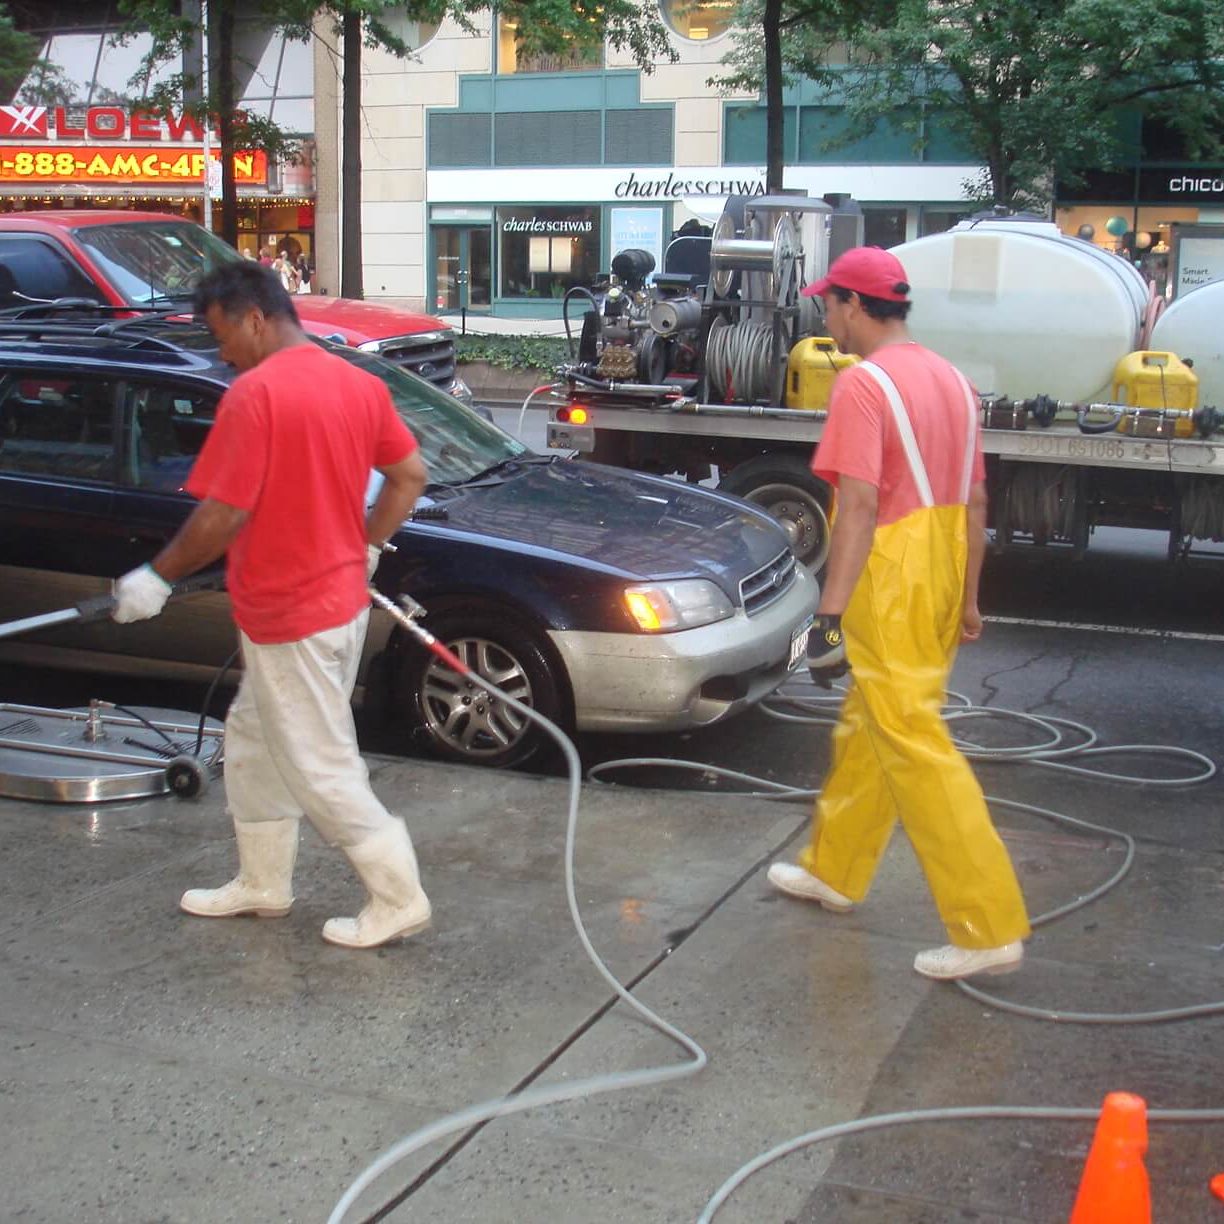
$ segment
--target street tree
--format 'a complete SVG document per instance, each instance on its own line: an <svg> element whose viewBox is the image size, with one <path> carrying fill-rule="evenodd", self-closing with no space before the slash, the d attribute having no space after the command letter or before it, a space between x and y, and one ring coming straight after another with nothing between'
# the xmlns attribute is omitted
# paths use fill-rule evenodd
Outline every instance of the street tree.
<svg viewBox="0 0 1224 1224"><path fill-rule="evenodd" d="M828 84L831 99L846 102L849 132L865 133L882 126L910 133L917 148L929 143L934 123L984 166L984 182L968 186L981 200L1013 207L1048 207L1056 180L1074 182L1090 169L1110 169L1125 150L1118 118L1123 107L1160 117L1181 134L1192 157L1219 155L1224 134L1224 7L1215 0L898 0L891 4L865 4L857 13L841 11L838 4L811 6L783 0L782 72ZM728 83L765 82L765 52L751 18L768 0L742 0L749 24L733 54ZM846 41L843 66L835 68L829 54L841 37Z"/></svg>
<svg viewBox="0 0 1224 1224"><path fill-rule="evenodd" d="M785 86L802 78L836 88L851 39L866 26L886 20L893 7L891 0L738 0L731 21L737 34L722 61L725 70L709 82L723 89L763 91L766 102L766 187L770 192L781 190L785 163L783 97Z"/></svg>
<svg viewBox="0 0 1224 1224"><path fill-rule="evenodd" d="M403 59L415 51L396 32L389 18L394 14L416 21L439 22L449 16L475 37L479 15L499 12L515 26L518 48L524 55L597 53L605 43L619 50L627 49L642 69L651 71L657 58L671 56L668 39L656 8L642 8L632 0L601 0L600 4L582 0L503 0L491 10L485 0L424 0L396 5L384 0L335 0L321 4L316 0L297 0L298 17L285 26L292 33L306 31L320 14L333 17L342 48L341 209L345 222L341 242L341 292L345 297L363 297L362 233L360 224L351 220L361 216L361 58L363 48L386 50Z"/></svg>
<svg viewBox="0 0 1224 1224"><path fill-rule="evenodd" d="M117 10L123 24L117 40L124 41L140 34L150 35L152 42L139 71L128 84L135 100L153 112L178 109L204 123L216 123L222 179L221 206L221 235L232 245L237 245L238 217L234 155L240 148L261 149L271 158L295 154L298 141L269 120L237 110L236 80L238 64L235 39L239 20L254 21L267 30L281 26L284 16L281 0L208 0L206 14L197 0L118 0ZM178 68L169 74L160 71L171 64ZM208 68L205 88L204 60Z"/></svg>
<svg viewBox="0 0 1224 1224"><path fill-rule="evenodd" d="M182 67L144 94L153 107L180 106L201 116L214 115L218 126L222 171L222 236L233 245L237 238L237 196L232 154L239 147L260 148L272 157L295 152L295 138L269 121L236 112L234 31L238 15L289 38L314 38L319 19L332 20L342 48L341 208L346 220L342 240L342 295L363 297L361 226L361 67L363 49L380 49L407 59L416 49L397 32L408 22L437 23L449 17L475 35L477 17L491 10L485 0L323 0L209 0L206 24L198 6L171 0L118 0L127 33L151 32L154 44L141 69L147 78L153 66L176 63ZM504 0L493 9L515 19L520 47L525 54L559 53L610 46L627 50L646 72L661 58L673 56L658 12L629 0ZM193 47L203 41L210 49L209 88L205 97L199 69L190 67Z"/></svg>
<svg viewBox="0 0 1224 1224"><path fill-rule="evenodd" d="M39 56L41 41L17 26L7 5L0 3L0 95L5 100L36 105L53 105L65 103L69 98L62 72Z"/></svg>

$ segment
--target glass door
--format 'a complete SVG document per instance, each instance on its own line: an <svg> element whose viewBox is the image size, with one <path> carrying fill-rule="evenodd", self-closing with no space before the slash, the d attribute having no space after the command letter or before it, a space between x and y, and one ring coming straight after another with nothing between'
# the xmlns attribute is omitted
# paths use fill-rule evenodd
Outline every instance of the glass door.
<svg viewBox="0 0 1224 1224"><path fill-rule="evenodd" d="M433 309L440 312L471 310L483 312L490 310L492 301L492 253L491 231L488 225L462 226L448 224L432 226L434 304Z"/></svg>

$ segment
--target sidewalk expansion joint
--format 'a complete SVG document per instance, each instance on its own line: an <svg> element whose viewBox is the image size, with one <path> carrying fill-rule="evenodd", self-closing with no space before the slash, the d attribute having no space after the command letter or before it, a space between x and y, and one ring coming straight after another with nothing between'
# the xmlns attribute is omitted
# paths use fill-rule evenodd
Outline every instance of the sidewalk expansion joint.
<svg viewBox="0 0 1224 1224"><path fill-rule="evenodd" d="M669 933L667 942L644 967L623 985L631 992L655 972L676 951L767 865L775 860L810 823L806 816L801 824L751 865L711 903L705 908L693 923ZM457 1138L433 1161L417 1174L409 1184L362 1220L359 1224L374 1224L385 1219L447 1166L489 1123L490 1119L472 1126ZM534 1083L621 1001L612 994L543 1058L506 1093L507 1098L516 1096Z"/></svg>

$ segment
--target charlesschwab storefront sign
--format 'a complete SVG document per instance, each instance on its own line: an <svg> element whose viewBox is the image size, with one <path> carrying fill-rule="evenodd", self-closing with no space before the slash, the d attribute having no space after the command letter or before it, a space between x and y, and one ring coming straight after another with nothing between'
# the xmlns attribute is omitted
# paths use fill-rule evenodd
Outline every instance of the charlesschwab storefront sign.
<svg viewBox="0 0 1224 1224"><path fill-rule="evenodd" d="M733 195L752 196L765 194L765 181L759 177L690 177L672 172L652 178L639 178L635 172L615 184L614 193L617 199L680 199L687 196L707 196L712 197Z"/></svg>

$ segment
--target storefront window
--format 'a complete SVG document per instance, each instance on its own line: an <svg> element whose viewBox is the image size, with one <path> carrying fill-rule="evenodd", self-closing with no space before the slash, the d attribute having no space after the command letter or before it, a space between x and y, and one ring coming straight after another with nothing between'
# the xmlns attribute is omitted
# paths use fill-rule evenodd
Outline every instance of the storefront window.
<svg viewBox="0 0 1224 1224"><path fill-rule="evenodd" d="M670 28L680 36L695 41L704 41L721 35L729 28L734 7L734 0L661 0L661 12Z"/></svg>
<svg viewBox="0 0 1224 1224"><path fill-rule="evenodd" d="M970 214L964 210L948 210L923 206L921 215L920 232L921 237L939 234L951 229Z"/></svg>
<svg viewBox="0 0 1224 1224"><path fill-rule="evenodd" d="M907 210L904 206L894 208L864 208L864 244L870 246L877 246L887 248L901 244L906 240Z"/></svg>
<svg viewBox="0 0 1224 1224"><path fill-rule="evenodd" d="M502 74L552 73L599 69L603 63L602 45L575 47L567 52L526 54L522 49L519 39L517 18L500 14L498 18L497 71Z"/></svg>
<svg viewBox="0 0 1224 1224"><path fill-rule="evenodd" d="M496 224L499 246L499 293L501 297L534 298L561 298L569 287L592 284L598 275L601 244L600 209L538 206L520 206L496 210Z"/></svg>

